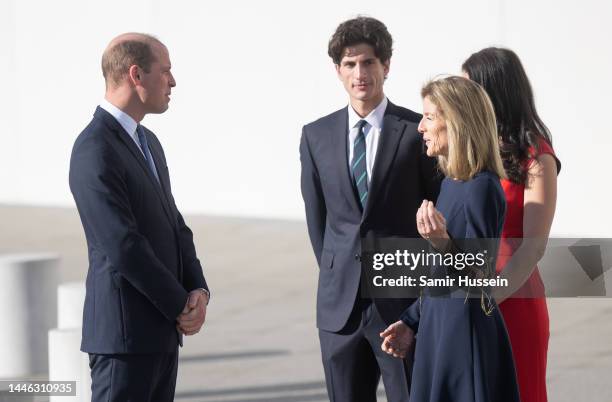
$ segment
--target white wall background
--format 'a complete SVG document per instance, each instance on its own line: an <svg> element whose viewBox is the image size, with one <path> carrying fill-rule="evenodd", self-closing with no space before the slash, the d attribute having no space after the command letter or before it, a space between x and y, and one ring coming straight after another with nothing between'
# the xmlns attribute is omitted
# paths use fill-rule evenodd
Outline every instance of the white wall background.
<svg viewBox="0 0 612 402"><path fill-rule="evenodd" d="M1 0L0 5L0 73L4 95L0 99L0 203L73 206L67 180L69 158L73 140L89 120L105 88L98 61L109 39L127 30L155 33L169 48L177 83L169 111L160 116L147 116L143 123L155 131L163 142L169 162L175 197L183 212L229 215L304 219L299 186L299 138L302 125L345 105L347 98L326 53L327 42L339 22L361 13L385 21L396 42L386 93L393 102L420 111L419 87L429 78L441 73L458 73L465 57L485 46L500 45L514 49L522 59L534 87L539 112L552 131L555 148L564 165L559 180L559 201L553 232L558 235L612 236L612 219L608 206L612 198L608 170L612 140L610 124L612 53L610 48L612 5L598 0L568 1L537 0L395 1L264 1L231 0L214 2L153 0L125 1L85 1Z"/></svg>

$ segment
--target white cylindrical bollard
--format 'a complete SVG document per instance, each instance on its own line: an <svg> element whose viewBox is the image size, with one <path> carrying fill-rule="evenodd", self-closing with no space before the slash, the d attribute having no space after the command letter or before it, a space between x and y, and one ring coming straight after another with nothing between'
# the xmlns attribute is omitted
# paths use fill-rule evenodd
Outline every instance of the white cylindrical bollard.
<svg viewBox="0 0 612 402"><path fill-rule="evenodd" d="M69 400L85 402L91 400L91 380L88 355L80 351L80 347L82 332L82 316L85 294L85 282L71 282L58 285L58 329L49 330L49 379L53 381L77 381L77 396L70 399L63 397L51 397L50 402L60 402Z"/></svg>
<svg viewBox="0 0 612 402"><path fill-rule="evenodd" d="M57 328L61 329L78 328L82 327L83 310L85 295L85 282L70 282L68 283L63 283L58 286L58 323Z"/></svg>
<svg viewBox="0 0 612 402"><path fill-rule="evenodd" d="M81 367L80 371L81 375L80 379L81 381L80 385L77 383L78 392L81 392L81 402L90 402L92 398L91 387L92 382L91 377L91 371L89 365L89 356L85 353L81 353L85 356L81 361Z"/></svg>
<svg viewBox="0 0 612 402"><path fill-rule="evenodd" d="M91 394L85 392L91 383L89 372L88 359L88 355L80 351L81 333L81 328L72 328L68 329L54 329L49 331L49 381L76 381L76 396L72 397L62 396L51 396L49 402L87 401Z"/></svg>
<svg viewBox="0 0 612 402"><path fill-rule="evenodd" d="M48 369L48 345L47 336L48 330L56 325L56 309L58 266L59 258L55 255L45 254L0 255L0 315L4 324L0 336L0 378L21 377L34 374L46 373Z"/></svg>

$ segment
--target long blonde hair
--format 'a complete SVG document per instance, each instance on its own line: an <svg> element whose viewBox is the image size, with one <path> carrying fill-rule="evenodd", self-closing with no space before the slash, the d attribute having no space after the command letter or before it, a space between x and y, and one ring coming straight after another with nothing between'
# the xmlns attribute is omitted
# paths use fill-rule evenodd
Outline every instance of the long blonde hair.
<svg viewBox="0 0 612 402"><path fill-rule="evenodd" d="M448 139L448 156L438 156L438 164L443 173L448 177L463 180L469 180L477 173L487 169L502 178L506 177L499 151L497 128L495 114L492 104L485 90L478 84L468 79L457 76L449 76L430 81L422 88L421 95L423 99L427 97L438 108L441 118L445 121Z"/></svg>

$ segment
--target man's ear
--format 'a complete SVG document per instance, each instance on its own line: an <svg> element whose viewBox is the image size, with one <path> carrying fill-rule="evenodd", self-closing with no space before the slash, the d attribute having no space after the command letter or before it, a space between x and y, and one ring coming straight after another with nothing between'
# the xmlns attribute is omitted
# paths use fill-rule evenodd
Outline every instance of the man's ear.
<svg viewBox="0 0 612 402"><path fill-rule="evenodd" d="M390 59L383 63L384 71L384 78L386 79L390 70Z"/></svg>
<svg viewBox="0 0 612 402"><path fill-rule="evenodd" d="M140 85L143 71L140 67L136 65L131 65L128 71L128 78L131 83L135 86Z"/></svg>
<svg viewBox="0 0 612 402"><path fill-rule="evenodd" d="M341 78L340 73L340 64L334 64L334 65L338 78Z"/></svg>

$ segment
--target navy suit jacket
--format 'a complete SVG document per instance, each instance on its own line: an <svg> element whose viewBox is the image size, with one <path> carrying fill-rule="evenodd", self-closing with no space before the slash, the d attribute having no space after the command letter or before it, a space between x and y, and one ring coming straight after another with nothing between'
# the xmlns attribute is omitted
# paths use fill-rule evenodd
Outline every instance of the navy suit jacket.
<svg viewBox="0 0 612 402"><path fill-rule="evenodd" d="M156 136L149 129L144 129L157 170L161 186L149 169L141 151L112 115L98 106L91 122L76 139L71 156L69 182L84 229L88 246L89 266L86 283L86 293L83 316L83 332L81 348L84 352L105 354L118 353L158 353L175 350L181 339L175 328L175 320L185 306L189 291L199 288L208 289L196 253L191 233L176 206L171 192L169 174L163 150Z"/></svg>
<svg viewBox="0 0 612 402"><path fill-rule="evenodd" d="M422 139L417 130L421 115L388 102L385 113L366 204L363 214L356 194L348 165L348 111L346 107L314 122L304 126L300 143L302 195L304 199L309 236L319 267L319 274L317 298L317 326L321 329L334 332L341 330L347 322L357 297L361 274L360 259L362 237L375 236L394 237L419 237L416 226L416 212L423 199L436 200L439 190L441 176L437 170L435 159L426 156ZM401 314L414 300L410 299L379 299L374 301L383 319L389 324L398 320Z"/></svg>

